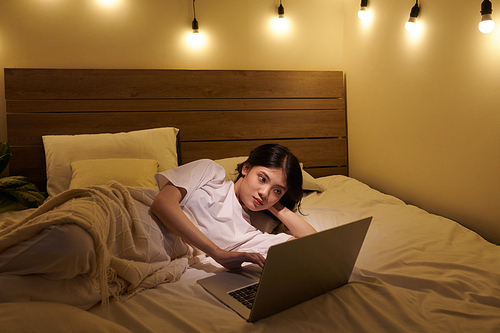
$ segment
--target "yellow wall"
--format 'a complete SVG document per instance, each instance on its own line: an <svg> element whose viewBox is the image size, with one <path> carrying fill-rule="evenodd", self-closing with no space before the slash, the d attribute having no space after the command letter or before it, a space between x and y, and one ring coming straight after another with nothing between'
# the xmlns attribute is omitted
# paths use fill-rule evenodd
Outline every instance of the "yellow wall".
<svg viewBox="0 0 500 333"><path fill-rule="evenodd" d="M409 35L403 26L415 1L372 0L368 3L374 17L368 25L357 19L358 1L345 0L344 70L347 74L347 90L349 133L350 175L363 181L378 189L395 195L408 202L456 220L476 230L489 239L500 243L500 15L497 15L497 29L486 36L477 29L481 0L471 1L420 1L421 7L419 19L423 29L419 37ZM493 17L500 11L500 2L493 1Z"/></svg>
<svg viewBox="0 0 500 333"><path fill-rule="evenodd" d="M196 51L185 47L184 38L189 31L192 19L192 2L188 0L122 0L114 7L101 6L96 0L0 0L0 69L8 67L252 69L343 70L347 75L350 174L378 189L433 212L447 216L473 228L489 239L500 242L500 146L500 100L497 96L500 85L500 16L495 32L484 36L477 29L481 1L421 1L420 21L425 29L419 38L410 38L403 26L415 1L368 0L374 16L369 25L362 25L356 15L360 0L282 0L292 30L285 36L277 36L269 29L270 21L276 14L279 0L196 0L197 16L201 31L207 35L207 47ZM6 129L3 75L0 71L0 141L6 140ZM494 16L500 4L493 1Z"/></svg>
<svg viewBox="0 0 500 333"><path fill-rule="evenodd" d="M98 0L0 0L0 141L7 141L3 68L17 67L64 68L155 68L184 69L260 69L341 70L343 66L343 0L284 0L285 15L291 27L287 34L276 34L271 28L271 21L277 17L279 0L196 0L196 15L202 33L206 36L207 42L204 48L196 50L189 48L185 42L186 34L191 34L191 23L193 19L192 0L118 0L115 6L105 6Z"/></svg>

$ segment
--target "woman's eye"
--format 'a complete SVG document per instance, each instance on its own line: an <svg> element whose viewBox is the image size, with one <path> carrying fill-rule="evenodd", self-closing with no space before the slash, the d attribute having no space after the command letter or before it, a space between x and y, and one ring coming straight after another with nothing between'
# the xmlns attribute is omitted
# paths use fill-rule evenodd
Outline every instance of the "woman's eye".
<svg viewBox="0 0 500 333"><path fill-rule="evenodd" d="M266 179L262 176L259 176L259 180L262 182L265 182Z"/></svg>
<svg viewBox="0 0 500 333"><path fill-rule="evenodd" d="M282 191L278 189L276 189L275 192L277 195L281 195Z"/></svg>

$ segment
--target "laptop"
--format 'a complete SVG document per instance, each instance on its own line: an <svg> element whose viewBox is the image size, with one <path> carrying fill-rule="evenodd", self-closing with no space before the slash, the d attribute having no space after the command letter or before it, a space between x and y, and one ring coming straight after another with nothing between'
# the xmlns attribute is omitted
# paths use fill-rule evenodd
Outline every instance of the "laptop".
<svg viewBox="0 0 500 333"><path fill-rule="evenodd" d="M310 299L347 284L372 219L369 217L297 239L270 247L263 270L253 263L236 270L229 270L197 281L202 287L223 303L249 322L254 322L282 311ZM250 297L246 302L236 299Z"/></svg>

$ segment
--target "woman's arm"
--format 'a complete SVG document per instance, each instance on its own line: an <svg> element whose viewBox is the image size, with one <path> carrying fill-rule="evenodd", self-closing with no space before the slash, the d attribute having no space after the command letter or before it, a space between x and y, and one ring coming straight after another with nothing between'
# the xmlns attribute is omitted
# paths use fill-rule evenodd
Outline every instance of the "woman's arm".
<svg viewBox="0 0 500 333"><path fill-rule="evenodd" d="M194 246L213 258L213 259L226 268L231 269L240 267L243 262L253 262L263 267L265 260L263 256L257 253L231 252L222 250L217 246L194 225L184 213L179 204L187 193L185 189L176 187L169 183L163 187L151 205L151 210L162 222L166 227L179 236L187 243Z"/></svg>
<svg viewBox="0 0 500 333"><path fill-rule="evenodd" d="M278 202L274 206L269 209L290 231L295 238L299 238L317 232L309 223L293 212Z"/></svg>

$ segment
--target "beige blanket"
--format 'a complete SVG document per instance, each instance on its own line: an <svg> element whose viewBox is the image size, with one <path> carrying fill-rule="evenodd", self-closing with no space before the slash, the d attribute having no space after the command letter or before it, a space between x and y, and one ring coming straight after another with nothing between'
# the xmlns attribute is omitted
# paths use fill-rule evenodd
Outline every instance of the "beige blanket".
<svg viewBox="0 0 500 333"><path fill-rule="evenodd" d="M18 221L7 219L0 224L0 254L5 250L35 236L48 226L66 223L73 223L85 229L93 237L98 266L90 280L99 289L103 304L107 303L109 296L117 296L127 293L135 293L144 289L154 287L161 283L177 281L188 266L188 262L192 255L192 250L176 236L161 226L149 212L149 207L158 192L152 189L127 188L116 182L111 182L104 186L99 186L69 190L51 198L25 219Z"/></svg>

